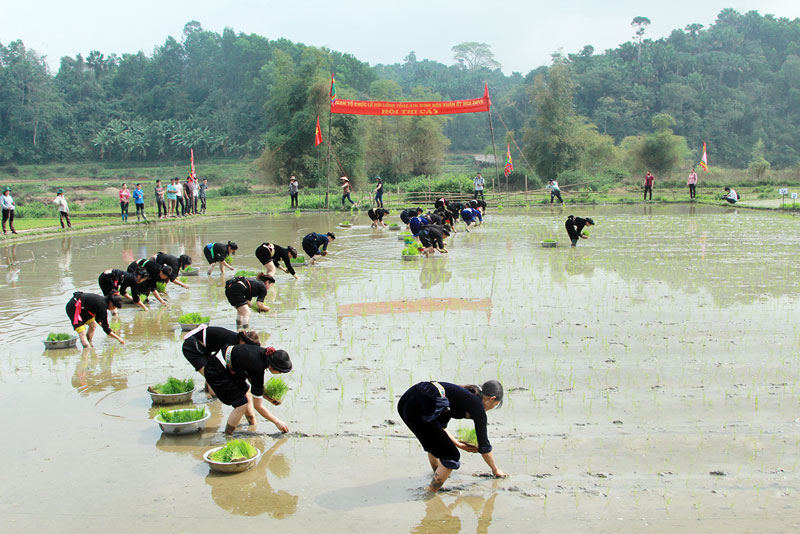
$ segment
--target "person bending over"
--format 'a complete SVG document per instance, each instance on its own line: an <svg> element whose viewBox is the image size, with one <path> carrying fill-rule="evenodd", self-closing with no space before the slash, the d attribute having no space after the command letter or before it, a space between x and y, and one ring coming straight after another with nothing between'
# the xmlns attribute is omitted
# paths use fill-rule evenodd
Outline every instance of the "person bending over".
<svg viewBox="0 0 800 534"><path fill-rule="evenodd" d="M94 334L99 322L106 335L115 339L122 344L126 342L109 327L107 314L109 310L113 311L122 305L121 297L115 294L104 296L79 291L74 293L72 297L67 303L65 311L71 322L74 330L79 336L83 348L91 347Z"/></svg>
<svg viewBox="0 0 800 534"><path fill-rule="evenodd" d="M461 218L466 225L466 231L468 232L477 225L482 224L482 215L479 209L470 207L466 207L460 212Z"/></svg>
<svg viewBox="0 0 800 534"><path fill-rule="evenodd" d="M250 310L250 302L252 298L256 298L256 306L257 312L262 313L269 312L269 308L263 302L267 294L269 287L274 284L275 279L265 273L259 273L256 278L235 277L227 281L225 287L225 294L228 301L237 311L237 317L236 322L237 330L249 328Z"/></svg>
<svg viewBox="0 0 800 534"><path fill-rule="evenodd" d="M210 265L207 274L211 275L214 269L215 265L219 265L221 275L224 276L224 269L227 268L233 271L233 267L226 261L227 256L236 254L236 250L238 250L238 246L235 242L229 241L226 243L211 243L206 245L203 250L205 257Z"/></svg>
<svg viewBox="0 0 800 534"><path fill-rule="evenodd" d="M303 249L310 259L310 265L315 263L314 255L318 255L327 256L327 247L330 241L337 239L331 231L324 235L312 232L308 234L303 238L302 245Z"/></svg>
<svg viewBox="0 0 800 534"><path fill-rule="evenodd" d="M408 226L411 218L421 215L423 213L423 209L420 207L415 208L410 208L403 210L400 214L401 221Z"/></svg>
<svg viewBox="0 0 800 534"><path fill-rule="evenodd" d="M197 372L205 377L205 367L209 359L214 357L221 352L225 355L230 347L240 344L260 345L259 337L256 331L244 331L236 332L220 327L214 327L203 324L185 335L182 350L184 356ZM212 389L206 383L206 389L211 395L215 395Z"/></svg>
<svg viewBox="0 0 800 534"><path fill-rule="evenodd" d="M293 369L289 354L283 350L276 350L271 347L263 348L259 346L247 344L236 345L224 356L219 351L216 357L208 358L205 367L205 378L210 388L214 391L221 402L234 408L227 420L225 435L231 436L244 415L256 411L272 423L283 433L288 432L288 426L269 411L261 398L264 394L264 374L268 371L272 374L288 373Z"/></svg>
<svg viewBox="0 0 800 534"><path fill-rule="evenodd" d="M172 268L172 272L169 278L169 281L188 290L188 285L177 279L181 271L192 264L192 260L190 256L183 254L179 256L170 255L160 251L150 258L150 259L161 265L168 265Z"/></svg>
<svg viewBox="0 0 800 534"><path fill-rule="evenodd" d="M367 212L368 216L372 222L371 227L376 229L380 225L385 228L387 225L383 221L383 217L388 214L389 214L389 210L381 207L376 208L372 208Z"/></svg>
<svg viewBox="0 0 800 534"><path fill-rule="evenodd" d="M131 301L144 310L148 312L148 308L140 299L139 288L147 280L149 276L146 269L138 267L134 272L123 271L119 269L110 269L105 271L99 276L98 281L99 286L104 296L116 294ZM115 307L112 311L112 315L117 316L119 307ZM130 289L130 295L127 294Z"/></svg>
<svg viewBox="0 0 800 534"><path fill-rule="evenodd" d="M485 382L481 387L473 385L461 386L445 382L421 382L408 389L398 402L398 412L404 423L414 434L428 455L429 464L435 473L427 489L434 492L438 491L454 470L461 466L459 449L469 452L480 452L495 477L503 477L508 476L496 466L488 436L486 412L502 405L503 397L503 388L500 382L493 380ZM478 443L477 447L461 442L446 429L451 419L472 419Z"/></svg>
<svg viewBox="0 0 800 534"><path fill-rule="evenodd" d="M299 279L291 263L291 258L297 258L298 254L296 249L290 246L284 248L277 245L264 242L255 251L255 256L262 264L267 275L274 278L276 268L292 275L295 279ZM280 266L282 261L286 267Z"/></svg>
<svg viewBox="0 0 800 534"><path fill-rule="evenodd" d="M582 233L584 226L593 226L594 222L593 219L589 218L574 217L573 215L569 215L565 223L565 227L571 241L571 246L575 247L577 245L578 239L588 239L587 235Z"/></svg>
<svg viewBox="0 0 800 534"><path fill-rule="evenodd" d="M150 259L141 259L131 263L127 268L127 272L135 273L140 268L146 269L147 275L147 279L144 283L139 285L138 292L147 296L152 292L157 301L164 305L168 304L157 289L157 283L162 282L167 283L172 273L172 267L168 265L162 265Z"/></svg>
<svg viewBox="0 0 800 534"><path fill-rule="evenodd" d="M444 238L450 236L449 228L447 225L431 224L422 228L422 229L419 235L420 241L425 248L423 250L423 254L428 257L434 254L437 250L441 253L448 253L448 251L445 247Z"/></svg>

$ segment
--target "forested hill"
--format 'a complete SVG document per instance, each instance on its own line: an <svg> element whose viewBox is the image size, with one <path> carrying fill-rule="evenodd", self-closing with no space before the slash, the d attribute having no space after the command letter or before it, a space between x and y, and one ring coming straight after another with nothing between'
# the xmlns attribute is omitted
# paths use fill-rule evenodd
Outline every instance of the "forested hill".
<svg viewBox="0 0 800 534"><path fill-rule="evenodd" d="M522 143L522 128L537 125L531 91L538 74L546 79L551 67L539 67L526 74L505 75L490 62L448 65L416 58L412 51L401 64L370 66L351 55L226 29L222 34L206 31L197 22L189 22L179 40L170 37L151 54L105 55L101 52L62 58L58 73L51 75L43 59L19 41L0 43L0 163L98 159L154 160L184 157L190 146L202 156L256 156L263 150L294 149L297 158L308 157L306 146L314 131L306 126L318 112L324 117L329 73L334 69L341 98L419 99L424 98L458 99L479 97L487 80L500 120L495 122L499 143L503 145L506 124ZM800 163L800 21L725 10L708 29L693 23L661 40L646 39L646 24L639 24L640 36L599 54L589 46L560 60L568 65L573 82L575 110L617 141L651 131L651 117L666 112L675 119L674 133L685 137L693 151L707 140L715 164L745 167L756 141L763 138L767 159L778 168ZM486 116L462 116L440 123L452 151L482 151L490 142ZM370 158L370 138L384 138L358 126L361 119L341 118L334 141L353 144L352 154L342 147L342 159ZM410 136L427 127L423 122L406 131ZM288 163L309 166L307 159Z"/></svg>

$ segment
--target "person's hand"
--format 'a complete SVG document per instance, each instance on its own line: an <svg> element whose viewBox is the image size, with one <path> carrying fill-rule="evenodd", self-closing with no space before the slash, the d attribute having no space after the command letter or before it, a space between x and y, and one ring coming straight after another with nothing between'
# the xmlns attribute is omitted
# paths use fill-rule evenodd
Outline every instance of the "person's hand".
<svg viewBox="0 0 800 534"><path fill-rule="evenodd" d="M126 343L124 339L120 338L118 339L120 344L125 345L125 343ZM91 347L91 344L90 345Z"/></svg>
<svg viewBox="0 0 800 534"><path fill-rule="evenodd" d="M295 274L294 277L295 280L298 280L299 279L298 275Z"/></svg>
<svg viewBox="0 0 800 534"><path fill-rule="evenodd" d="M270 308L267 306L262 302L258 302L257 305L257 311L260 313L264 313L269 312Z"/></svg>
<svg viewBox="0 0 800 534"><path fill-rule="evenodd" d="M322 257L323 256L325 256L329 253L326 251L327 250L321 252Z"/></svg>
<svg viewBox="0 0 800 534"><path fill-rule="evenodd" d="M459 443L458 448L459 448L467 452L473 453L477 453L478 451L478 447L464 442L462 441L457 442Z"/></svg>
<svg viewBox="0 0 800 534"><path fill-rule="evenodd" d="M289 429L287 425L282 421L281 420L277 420L274 424L282 433L288 433Z"/></svg>
<svg viewBox="0 0 800 534"><path fill-rule="evenodd" d="M498 478L504 478L508 477L508 474L507 474L498 468L497 470L493 472L493 475Z"/></svg>

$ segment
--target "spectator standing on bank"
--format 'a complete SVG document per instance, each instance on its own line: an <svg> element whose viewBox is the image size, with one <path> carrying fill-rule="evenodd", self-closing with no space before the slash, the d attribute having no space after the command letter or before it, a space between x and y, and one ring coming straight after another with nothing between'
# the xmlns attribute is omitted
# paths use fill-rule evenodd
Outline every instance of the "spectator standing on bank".
<svg viewBox="0 0 800 534"><path fill-rule="evenodd" d="M186 180L183 184L184 208L183 215L192 215L193 195L191 183L191 176L187 176Z"/></svg>
<svg viewBox="0 0 800 534"><path fill-rule="evenodd" d="M122 187L119 191L119 196L121 212L121 217L123 222L127 222L128 216L128 212L129 202L131 195L131 191L127 188L126 183L122 183Z"/></svg>
<svg viewBox="0 0 800 534"><path fill-rule="evenodd" d="M60 223L63 230L65 227L65 220L67 226L71 229L71 222L69 216L69 210L67 201L64 195L64 190L60 188L57 192L57 196L55 198L52 202L57 205L60 217Z"/></svg>
<svg viewBox="0 0 800 534"><path fill-rule="evenodd" d="M137 221L140 221L140 212L142 218L147 221L145 210L143 194L141 183L137 183L135 189L132 194L134 200L136 211Z"/></svg>
<svg viewBox="0 0 800 534"><path fill-rule="evenodd" d="M297 209L299 206L298 197L299 189L299 185L297 180L295 176L291 176L289 182L290 207Z"/></svg>
<svg viewBox="0 0 800 534"><path fill-rule="evenodd" d="M173 184L175 187L176 202L175 211L175 216L180 217L184 215L185 211L185 205L183 195L183 188L178 178L177 177L173 179Z"/></svg>
<svg viewBox="0 0 800 534"><path fill-rule="evenodd" d="M0 207L2 207L2 225L3 233L6 234L6 223L8 222L10 228L13 234L17 234L14 225L15 204L9 187L5 187L2 194L0 197Z"/></svg>
<svg viewBox="0 0 800 534"><path fill-rule="evenodd" d="M206 194L208 187L208 182L207 178L203 178L202 183L199 184L198 193L201 205L201 213L204 214L206 213L206 203L207 199Z"/></svg>
<svg viewBox="0 0 800 534"><path fill-rule="evenodd" d="M384 207L382 198L384 193L383 184L381 179L379 175L376 178L377 184L374 192L375 196L376 205L379 209Z"/></svg>
<svg viewBox="0 0 800 534"><path fill-rule="evenodd" d="M481 199L485 201L484 195L485 181L480 172L478 172L474 179L474 199L477 199L480 194Z"/></svg>
<svg viewBox="0 0 800 534"><path fill-rule="evenodd" d="M172 178L166 189L166 192L169 209L168 217L175 217L177 212L177 208L178 188L175 184L176 178Z"/></svg>
<svg viewBox="0 0 800 534"><path fill-rule="evenodd" d="M551 201L550 199L551 205L554 201L554 198L558 198L559 202L563 204L563 198L562 200L560 189L556 180L550 179L546 189L550 189L551 195Z"/></svg>
<svg viewBox="0 0 800 534"><path fill-rule="evenodd" d="M158 211L158 215L159 219L166 218L167 214L168 214L164 196L165 194L165 190L161 183L160 179L156 180L156 185L154 189L154 195L157 203Z"/></svg>
<svg viewBox="0 0 800 534"><path fill-rule="evenodd" d="M192 202L192 206L193 210L192 211L195 215L198 214L199 196L199 182L196 177L191 180Z"/></svg>
<svg viewBox="0 0 800 534"><path fill-rule="evenodd" d="M695 171L695 168L692 168L692 170L688 177L687 182L690 194L690 199L696 199L696 185L698 181L698 177Z"/></svg>
<svg viewBox="0 0 800 534"><path fill-rule="evenodd" d="M652 192L655 178L648 170L645 177L644 190L644 200L647 200L648 191L650 195L650 200L652 200Z"/></svg>

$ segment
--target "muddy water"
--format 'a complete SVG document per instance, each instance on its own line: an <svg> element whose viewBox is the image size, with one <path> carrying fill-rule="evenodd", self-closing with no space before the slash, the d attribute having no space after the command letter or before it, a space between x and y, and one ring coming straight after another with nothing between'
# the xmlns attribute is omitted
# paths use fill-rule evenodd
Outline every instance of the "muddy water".
<svg viewBox="0 0 800 534"><path fill-rule="evenodd" d="M570 249L563 226L568 211L532 209L488 215L485 228L452 237L448 256L402 263L396 232L370 230L366 216L295 215L199 222L194 226L68 237L0 249L0 340L0 398L5 428L1 438L0 523L1 530L182 531L255 525L252 516L289 531L488 532L531 530L613 532L716 529L789 532L800 527L798 460L800 456L800 320L800 220L765 213L712 208L631 206L575 210L596 220L589 239ZM204 433L184 437L164 436L150 418L154 413L144 389L169 375L192 376L192 369L181 355L177 316L193 310L210 313L214 325L234 327L235 313L226 302L219 273L189 278L190 290L170 286L168 307L120 312L124 347L98 333L94 350L43 351L41 341L49 331L69 331L64 305L74 290L95 290L99 272L160 251L190 254L201 268L204 243L232 239L241 246L234 266L256 269L254 250L261 241L298 244L305 233L331 229L346 216L355 227L338 230L330 255L313 268L301 268L298 282L281 273L267 300L271 311L250 321L270 344L290 351L296 370L288 376L291 392L275 412L291 426L283 440L267 420L239 430L266 453L254 470L228 477L209 473L201 454L220 443L228 408L196 391L193 402L207 404L213 414ZM421 491L429 476L425 454L396 416L396 399L414 382L433 378L463 383L499 378L507 388L506 405L488 415L497 464L512 476L504 480L489 479L481 457L469 454L442 494L431 498ZM557 237L558 249L542 249L541 239Z"/></svg>

